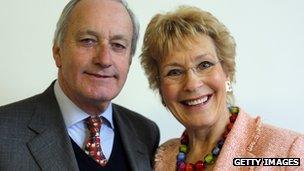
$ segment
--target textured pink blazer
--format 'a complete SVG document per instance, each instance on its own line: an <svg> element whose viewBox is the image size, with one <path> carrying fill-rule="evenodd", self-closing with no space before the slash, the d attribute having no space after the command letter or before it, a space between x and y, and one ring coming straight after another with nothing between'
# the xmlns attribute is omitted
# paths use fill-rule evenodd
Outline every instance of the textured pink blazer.
<svg viewBox="0 0 304 171"><path fill-rule="evenodd" d="M240 111L239 115L233 126L217 159L213 170L220 171L229 170L300 170L304 170L304 136L298 133L288 130L275 127L261 123L260 117L254 118L251 117L242 111ZM171 139L160 146L155 157L155 171L176 171L176 158L180 144L179 139ZM288 157L291 158L300 158L300 166L263 166L263 163L259 166L233 166L233 158L284 158Z"/></svg>

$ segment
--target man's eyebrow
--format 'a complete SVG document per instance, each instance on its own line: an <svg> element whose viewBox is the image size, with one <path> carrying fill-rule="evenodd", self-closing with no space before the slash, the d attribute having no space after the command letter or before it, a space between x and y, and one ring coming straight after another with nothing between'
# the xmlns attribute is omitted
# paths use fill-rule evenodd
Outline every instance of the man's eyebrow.
<svg viewBox="0 0 304 171"><path fill-rule="evenodd" d="M126 36L122 35L115 35L113 36L109 39L114 40L121 40L127 43L128 43L131 41L127 39Z"/></svg>
<svg viewBox="0 0 304 171"><path fill-rule="evenodd" d="M98 37L98 33L95 31L87 29L88 30L81 30L76 34L78 35L82 35L86 34L91 35Z"/></svg>
<svg viewBox="0 0 304 171"><path fill-rule="evenodd" d="M110 40L121 40L127 43L128 45L131 40L127 39L125 35L119 34L115 35L114 35L110 37ZM77 35L82 35L86 34L91 35L98 37L99 37L99 33L98 33L95 31L88 29L87 30L83 30L78 32Z"/></svg>

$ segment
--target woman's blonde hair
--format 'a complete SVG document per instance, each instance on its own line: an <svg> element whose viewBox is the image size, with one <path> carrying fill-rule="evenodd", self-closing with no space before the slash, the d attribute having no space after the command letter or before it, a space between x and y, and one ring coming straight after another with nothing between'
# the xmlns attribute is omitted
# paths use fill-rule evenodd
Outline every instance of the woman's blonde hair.
<svg viewBox="0 0 304 171"><path fill-rule="evenodd" d="M176 11L155 15L149 23L144 36L141 58L141 64L148 78L149 83L151 90L159 90L160 86L159 71L159 67L164 58L175 50L178 49L185 49L191 45L196 38L202 35L206 35L212 38L216 47L217 56L221 60L221 64L227 76L229 77L230 81L234 81L235 77L235 49L236 45L234 40L227 28L210 13L195 7L187 6L180 6ZM228 98L233 99L232 92Z"/></svg>

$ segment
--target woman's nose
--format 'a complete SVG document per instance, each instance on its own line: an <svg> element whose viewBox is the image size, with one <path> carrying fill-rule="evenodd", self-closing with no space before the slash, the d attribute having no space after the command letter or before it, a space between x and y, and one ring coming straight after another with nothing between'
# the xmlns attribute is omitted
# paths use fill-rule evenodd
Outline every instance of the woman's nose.
<svg viewBox="0 0 304 171"><path fill-rule="evenodd" d="M193 69L189 69L187 73L185 74L184 87L184 91L194 91L201 87L204 83L202 78L199 76L197 74Z"/></svg>

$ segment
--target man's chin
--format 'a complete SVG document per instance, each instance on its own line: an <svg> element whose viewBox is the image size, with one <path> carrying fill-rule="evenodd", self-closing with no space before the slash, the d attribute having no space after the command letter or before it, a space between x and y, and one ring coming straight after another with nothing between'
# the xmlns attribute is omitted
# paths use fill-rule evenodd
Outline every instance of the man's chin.
<svg viewBox="0 0 304 171"><path fill-rule="evenodd" d="M96 90L96 92L91 92L85 93L83 94L83 98L86 99L92 103L96 104L103 103L108 103L118 95L118 93L108 93L105 91L99 92L99 94Z"/></svg>

